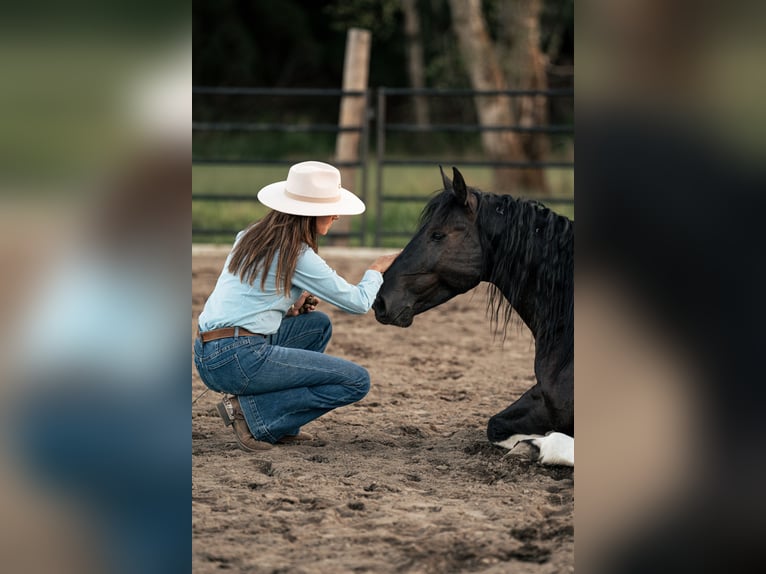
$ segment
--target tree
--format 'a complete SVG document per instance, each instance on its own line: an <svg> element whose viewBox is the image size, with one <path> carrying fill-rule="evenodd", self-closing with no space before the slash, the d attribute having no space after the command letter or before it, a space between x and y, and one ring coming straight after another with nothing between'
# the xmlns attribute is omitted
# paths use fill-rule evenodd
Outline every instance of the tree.
<svg viewBox="0 0 766 574"><path fill-rule="evenodd" d="M509 2L500 2L499 14L501 25L498 43L498 50L508 84L514 88L525 90L547 90L547 55L542 51L540 36L540 17L542 6L542 0L516 0ZM523 127L544 126L548 124L547 100L546 96L525 96L512 99L511 104L519 125ZM549 141L544 133L522 133L519 137L526 159L537 162L544 161L549 154ZM547 188L543 170L523 170L522 183L525 187L545 192Z"/></svg>
<svg viewBox="0 0 766 574"><path fill-rule="evenodd" d="M411 88L420 89L425 88L425 70L423 52L423 46L419 14L416 5L416 0L401 0L404 17L404 27L407 46L407 54L408 72ZM415 118L418 125L429 125L429 107L427 98L415 96L414 101Z"/></svg>
<svg viewBox="0 0 766 574"><path fill-rule="evenodd" d="M505 90L510 86L517 88L522 80L541 89L546 87L544 60L540 74L539 41L539 20L535 18L534 9L539 10L539 0L522 0L526 6L518 11L503 7L516 2L501 2L501 19L507 29L507 44L514 49L502 51L494 44L482 11L481 0L449 0L453 26L458 43L473 88L477 90ZM538 121L535 111L538 104L513 106L508 96L478 96L474 100L479 123L484 126L504 126L519 125L522 120L529 125ZM482 145L488 156L494 161L537 161L535 154L544 149L526 145L518 133L510 131L484 131L482 135ZM494 189L503 190L518 192L536 191L543 193L547 190L542 170L497 168L494 175ZM513 84L500 63L500 55L509 53L514 57L511 68L520 70L520 77L513 77ZM538 47L537 53L529 46L536 42Z"/></svg>

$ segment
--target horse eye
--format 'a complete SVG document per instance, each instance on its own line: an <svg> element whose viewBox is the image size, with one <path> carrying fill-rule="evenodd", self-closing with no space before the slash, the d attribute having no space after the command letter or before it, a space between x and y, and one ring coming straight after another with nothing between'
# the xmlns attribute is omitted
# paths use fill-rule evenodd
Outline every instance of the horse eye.
<svg viewBox="0 0 766 574"><path fill-rule="evenodd" d="M438 231L434 231L431 235L431 239L434 241L439 241L443 239L446 235L443 233Z"/></svg>

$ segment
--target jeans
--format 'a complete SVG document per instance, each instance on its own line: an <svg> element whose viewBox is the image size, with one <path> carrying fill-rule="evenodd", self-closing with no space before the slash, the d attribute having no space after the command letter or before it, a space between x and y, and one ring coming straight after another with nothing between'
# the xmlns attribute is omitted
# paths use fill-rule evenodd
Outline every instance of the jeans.
<svg viewBox="0 0 766 574"><path fill-rule="evenodd" d="M323 354L332 335L332 326L328 316L322 312L314 311L283 320L277 332L264 338L259 336L241 336L210 341L203 344L198 338L194 345L196 369L205 385L215 391L236 395L250 431L257 440L274 443L286 435L296 435L305 424L336 408L361 400L369 391L370 379L366 369L347 360Z"/></svg>

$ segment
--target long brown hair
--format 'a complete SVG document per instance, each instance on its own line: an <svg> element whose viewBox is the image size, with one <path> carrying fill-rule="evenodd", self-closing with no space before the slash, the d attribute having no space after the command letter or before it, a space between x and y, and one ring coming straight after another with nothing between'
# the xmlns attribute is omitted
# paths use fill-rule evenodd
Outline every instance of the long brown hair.
<svg viewBox="0 0 766 574"><path fill-rule="evenodd" d="M265 288L266 277L276 253L279 253L276 272L276 288L278 293L282 289L285 294L289 293L298 258L305 244L318 253L316 222L316 217L293 215L271 210L265 217L248 228L235 247L227 271L239 275L241 280L252 285L258 273L262 271L261 289Z"/></svg>

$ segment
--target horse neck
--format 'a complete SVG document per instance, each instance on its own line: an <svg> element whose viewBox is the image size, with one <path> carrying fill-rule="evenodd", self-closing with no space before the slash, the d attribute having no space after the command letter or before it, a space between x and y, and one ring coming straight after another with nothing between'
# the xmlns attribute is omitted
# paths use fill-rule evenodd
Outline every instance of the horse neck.
<svg viewBox="0 0 766 574"><path fill-rule="evenodd" d="M516 312L524 323L531 331L536 340L540 329L540 322L536 312L537 305L536 300L537 293L534 288L535 277L534 273L530 273L529 278L524 288L521 292L514 293L508 282L489 281L498 288L510 305Z"/></svg>
<svg viewBox="0 0 766 574"><path fill-rule="evenodd" d="M498 225L482 226L482 239L484 259L482 280L492 283L500 292L530 330L536 340L540 327L540 321L537 315L537 294L536 290L537 270L536 264L532 261L517 262L514 266L520 277L522 271L526 273L526 277L520 290L516 284L517 278L504 275L497 276L496 270L502 258L508 255L503 248L503 236L507 231L506 221L501 221ZM509 197L499 197L493 202L489 202L481 207L485 210L484 217L497 217L496 211L499 207L505 209L513 208L508 203L519 203Z"/></svg>

